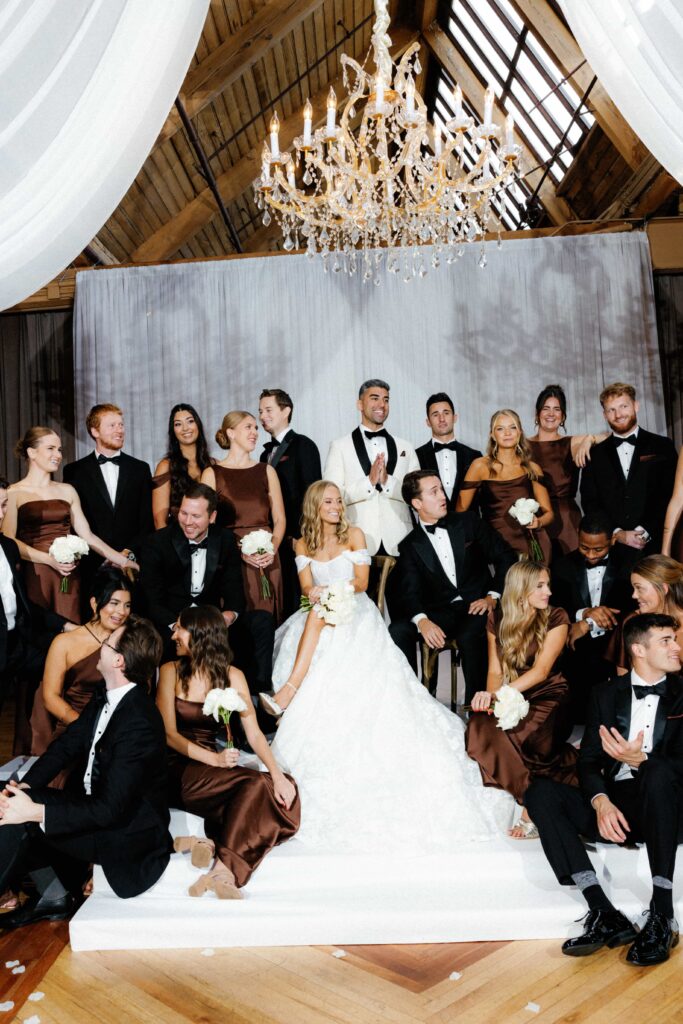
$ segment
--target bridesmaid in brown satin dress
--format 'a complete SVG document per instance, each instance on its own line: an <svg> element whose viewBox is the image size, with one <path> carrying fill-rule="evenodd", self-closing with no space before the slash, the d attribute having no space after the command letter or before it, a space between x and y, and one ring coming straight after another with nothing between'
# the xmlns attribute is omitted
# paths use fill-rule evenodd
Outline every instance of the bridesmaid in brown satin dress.
<svg viewBox="0 0 683 1024"><path fill-rule="evenodd" d="M583 435L561 435L559 431L564 428L567 414L566 397L561 385L548 385L540 393L536 401L536 418L537 434L528 440L532 457L541 468L550 497L555 518L548 531L555 557L560 557L576 550L578 546L578 530L581 514L576 498L580 470L590 458L590 447L608 437L607 433Z"/></svg>
<svg viewBox="0 0 683 1024"><path fill-rule="evenodd" d="M558 666L568 635L569 617L563 609L550 607L550 579L548 569L540 563L522 560L508 570L499 608L490 613L487 626L489 655L487 690L475 694L465 739L467 754L479 763L483 784L508 791L522 805L526 790L534 777L541 776L578 786L576 771L578 751L567 742L572 725L569 713L569 686ZM490 708L495 692L506 682L522 692L530 705L529 711L516 727L502 731L492 715L484 713ZM520 820L509 832L514 839L536 838L538 834L524 808Z"/></svg>
<svg viewBox="0 0 683 1024"><path fill-rule="evenodd" d="M24 579L29 599L40 607L49 609L76 623L80 623L78 566L74 563L59 564L48 552L53 541L72 532L85 540L90 548L120 568L138 570L137 564L107 545L92 533L83 513L77 491L70 485L51 480L52 474L58 470L62 460L61 438L48 428L39 426L30 428L16 446L16 454L27 461L28 469L24 478L9 487L7 512L2 528L5 535L16 540L23 562ZM61 588L63 578L69 579L66 593Z"/></svg>
<svg viewBox="0 0 683 1024"><path fill-rule="evenodd" d="M41 756L54 738L62 733L66 727L78 718L91 699L102 678L97 668L102 643L127 620L130 614L132 594L130 581L119 571L103 568L98 571L93 582L90 599L93 616L89 622L56 637L49 648L41 685L35 696L31 719L32 737L31 754Z"/></svg>
<svg viewBox="0 0 683 1024"><path fill-rule="evenodd" d="M284 536L285 518L283 499L277 473L267 464L254 461L250 457L257 443L258 427L255 418L246 411L233 411L226 414L216 436L217 443L228 452L227 456L203 473L201 482L213 487L218 495L218 524L233 530L238 540L257 529L265 529L271 532L275 554L242 555L244 588L248 611L268 611L279 621L283 612L283 588L278 550ZM260 576L264 573L270 585L271 596L263 597Z"/></svg>
<svg viewBox="0 0 683 1024"><path fill-rule="evenodd" d="M167 453L157 466L152 481L152 504L155 529L160 529L175 521L184 493L193 482L199 482L203 471L214 463L210 456L202 422L195 409L187 403L179 403L172 408L169 419Z"/></svg>
<svg viewBox="0 0 683 1024"><path fill-rule="evenodd" d="M258 723L244 674L232 666L227 627L219 611L211 606L194 606L181 611L173 636L180 660L162 665L157 693L157 703L165 725L170 754L171 804L203 817L207 839L177 837L174 844L177 852L190 852L194 866L212 868L188 889L191 896L199 896L210 889L220 898L241 898L240 889L270 850L296 833L300 823L300 802L294 781L280 770ZM231 731L236 733L238 727L267 770L263 772L238 766L238 749L217 749L216 739L226 737L225 727L203 713L203 704L210 689L230 687L244 700L245 710L230 717Z"/></svg>
<svg viewBox="0 0 683 1024"><path fill-rule="evenodd" d="M663 533L662 554L671 556L679 562L683 562L683 446L679 453L672 496L669 502L666 513Z"/></svg>
<svg viewBox="0 0 683 1024"><path fill-rule="evenodd" d="M626 616L617 628L613 631L610 643L605 652L605 659L616 667L616 675L625 675L630 669L630 662L623 641L623 631L626 624L635 614L663 614L671 616L679 622L676 638L678 643L683 645L683 564L675 559L662 554L656 554L643 557L633 566L630 577L634 598L638 605L637 610Z"/></svg>
<svg viewBox="0 0 683 1024"><path fill-rule="evenodd" d="M482 516L503 538L513 549L528 557L532 531L540 546L545 563L550 563L551 544L546 528L552 523L554 518L549 495L539 465L532 461L528 445L517 413L510 409L502 409L493 414L490 425L490 434L486 455L476 459L469 466L457 500L456 511L465 511L469 509L477 492ZM521 526L508 512L518 498L534 498L541 507L528 529Z"/></svg>

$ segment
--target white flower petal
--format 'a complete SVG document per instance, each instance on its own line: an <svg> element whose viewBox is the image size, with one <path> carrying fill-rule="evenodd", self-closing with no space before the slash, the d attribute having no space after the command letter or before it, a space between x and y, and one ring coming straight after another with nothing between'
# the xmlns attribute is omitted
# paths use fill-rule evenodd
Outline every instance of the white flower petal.
<svg viewBox="0 0 683 1024"><path fill-rule="evenodd" d="M24 1021L24 1024L40 1024L40 1017L37 1015L33 1015Z"/></svg>
<svg viewBox="0 0 683 1024"><path fill-rule="evenodd" d="M5 962L5 967L9 969L14 967L20 964L20 960L11 960L13 961L9 961Z"/></svg>
<svg viewBox="0 0 683 1024"><path fill-rule="evenodd" d="M44 997L44 993L41 991L35 991L28 996L28 1001L36 1002L42 1000Z"/></svg>
<svg viewBox="0 0 683 1024"><path fill-rule="evenodd" d="M539 1013L541 1008L540 1005L534 1002L530 1002L523 1008L533 1013Z"/></svg>
<svg viewBox="0 0 683 1024"><path fill-rule="evenodd" d="M455 981L459 980L462 976L460 972L454 971L449 976L449 980L453 980Z"/></svg>
<svg viewBox="0 0 683 1024"><path fill-rule="evenodd" d="M339 959L341 958L345 958L347 956L347 952L344 950L338 949L338 950L333 951L332 956Z"/></svg>
<svg viewBox="0 0 683 1024"><path fill-rule="evenodd" d="M202 950L201 951L201 955L207 957L209 957L214 956L215 952L216 951L212 948L206 948Z"/></svg>
<svg viewBox="0 0 683 1024"><path fill-rule="evenodd" d="M12 974L17 975L22 974L26 971L25 965L19 965L21 966L17 966L12 969Z"/></svg>
<svg viewBox="0 0 683 1024"><path fill-rule="evenodd" d="M0 1003L0 1012L7 1012L11 1011L14 1007L14 1002L10 1000Z"/></svg>

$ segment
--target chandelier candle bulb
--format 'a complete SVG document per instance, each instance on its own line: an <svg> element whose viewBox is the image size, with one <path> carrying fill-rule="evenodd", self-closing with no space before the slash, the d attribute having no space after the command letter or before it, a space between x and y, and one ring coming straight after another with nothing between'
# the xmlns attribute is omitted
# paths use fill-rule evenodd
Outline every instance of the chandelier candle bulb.
<svg viewBox="0 0 683 1024"><path fill-rule="evenodd" d="M287 163L287 180L289 185L293 190L296 186L294 166L293 161L289 160Z"/></svg>
<svg viewBox="0 0 683 1024"><path fill-rule="evenodd" d="M484 121L484 125L490 125L492 121L494 94L493 86L489 84L485 94Z"/></svg>
<svg viewBox="0 0 683 1024"><path fill-rule="evenodd" d="M327 100L327 118L326 129L329 134L334 135L336 130L335 120L336 122L337 98L334 89L330 87Z"/></svg>
<svg viewBox="0 0 683 1024"><path fill-rule="evenodd" d="M385 94L385 84L381 74L377 74L375 84L376 107L377 111L380 111L384 104Z"/></svg>
<svg viewBox="0 0 683 1024"><path fill-rule="evenodd" d="M279 161L279 119L276 112L274 113L269 125L270 137L270 148L273 161Z"/></svg>
<svg viewBox="0 0 683 1024"><path fill-rule="evenodd" d="M406 89L406 106L408 116L415 114L415 86L413 81L409 79Z"/></svg>
<svg viewBox="0 0 683 1024"><path fill-rule="evenodd" d="M510 149L514 146L514 120L513 116L510 112L506 117L505 124L505 143L507 148Z"/></svg>
<svg viewBox="0 0 683 1024"><path fill-rule="evenodd" d="M304 120L303 145L310 148L312 136L312 106L309 98L304 107Z"/></svg>
<svg viewBox="0 0 683 1024"><path fill-rule="evenodd" d="M460 120L463 116L463 107L462 90L459 84L457 84L454 91L455 115L456 119Z"/></svg>
<svg viewBox="0 0 683 1024"><path fill-rule="evenodd" d="M441 128L437 125L435 125L433 131L433 145L434 153L437 159L441 157L442 153L442 137Z"/></svg>

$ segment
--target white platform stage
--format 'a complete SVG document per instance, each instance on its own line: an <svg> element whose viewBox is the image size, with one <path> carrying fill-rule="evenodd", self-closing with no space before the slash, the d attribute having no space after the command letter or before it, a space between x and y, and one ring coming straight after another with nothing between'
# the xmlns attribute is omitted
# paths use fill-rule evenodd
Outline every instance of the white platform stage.
<svg viewBox="0 0 683 1024"><path fill-rule="evenodd" d="M70 922L71 945L75 951L94 950L270 946L423 943L544 938L563 939L580 931L574 921L584 913L585 907L576 891L558 886L537 841L508 840L462 846L449 855L410 857L408 836L405 857L352 856L309 850L293 839L270 853L245 889L243 901L219 901L212 893L193 900L186 890L200 872L190 866L189 856L174 854L165 875L148 893L130 900L119 900L111 892L99 867L95 875L95 891ZM599 844L592 856L600 879L616 905L635 920L650 900L650 882L645 849L622 850ZM201 820L174 810L171 828L174 835L203 834ZM679 862L675 883L676 892L683 893L683 868ZM683 916L683 900L677 917Z"/></svg>

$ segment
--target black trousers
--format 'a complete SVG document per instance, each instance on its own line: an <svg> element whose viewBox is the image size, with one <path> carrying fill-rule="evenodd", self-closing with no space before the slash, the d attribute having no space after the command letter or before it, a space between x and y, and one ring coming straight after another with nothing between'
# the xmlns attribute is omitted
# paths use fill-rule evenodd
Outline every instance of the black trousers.
<svg viewBox="0 0 683 1024"><path fill-rule="evenodd" d="M86 878L90 864L96 862L96 844L94 835L65 836L49 839L36 823L0 826L0 891L19 887L26 876L39 868L51 867L64 888L77 896Z"/></svg>
<svg viewBox="0 0 683 1024"><path fill-rule="evenodd" d="M683 791L680 778L668 761L653 756L644 763L632 780L606 783L606 792L609 798L623 813L630 827L629 840L645 843L652 875L672 880L678 844L683 840ZM594 870L582 839L592 842L599 838L596 814L588 799L581 790L546 778L535 778L526 793L525 804L531 818L538 828L544 852L561 885L573 885L572 874Z"/></svg>
<svg viewBox="0 0 683 1024"><path fill-rule="evenodd" d="M583 636L576 642L574 650L566 648L562 660L562 670L568 680L571 706L570 714L574 724L585 724L588 703L593 686L608 680L614 670L614 666L604 658L612 636L612 632L607 632L600 637Z"/></svg>
<svg viewBox="0 0 683 1024"><path fill-rule="evenodd" d="M31 749L31 736L30 721L35 693L42 677L46 653L33 643L28 635L17 628L7 634L7 660L5 668L0 674L0 711L12 680L16 680L15 724L13 748L13 755L29 754Z"/></svg>
<svg viewBox="0 0 683 1024"><path fill-rule="evenodd" d="M487 662L486 615L472 615L468 613L469 602L458 601L437 610L431 609L428 614L428 618L439 626L449 639L455 639L460 650L463 673L465 681L465 701L468 705L476 692L486 688ZM417 672L417 659L416 646L419 636L418 628L409 620L402 619L390 624L389 629L392 639L405 655L413 671Z"/></svg>

